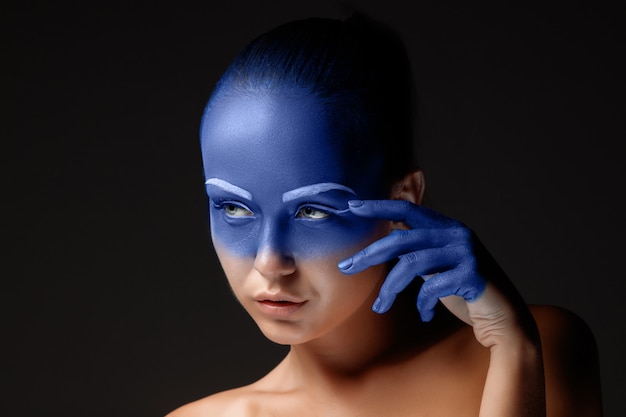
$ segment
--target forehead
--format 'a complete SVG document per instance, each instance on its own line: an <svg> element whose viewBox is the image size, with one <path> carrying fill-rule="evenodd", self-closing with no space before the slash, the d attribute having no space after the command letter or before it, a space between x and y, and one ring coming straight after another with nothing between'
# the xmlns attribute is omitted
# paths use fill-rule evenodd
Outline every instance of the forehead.
<svg viewBox="0 0 626 417"><path fill-rule="evenodd" d="M345 154L344 138L332 127L330 110L318 99L309 95L296 95L260 93L251 95L234 95L220 98L204 116L201 132L202 152L206 178L220 178L244 188L257 190L265 188L283 192L310 184L331 182L345 183L352 168L347 165Z"/></svg>

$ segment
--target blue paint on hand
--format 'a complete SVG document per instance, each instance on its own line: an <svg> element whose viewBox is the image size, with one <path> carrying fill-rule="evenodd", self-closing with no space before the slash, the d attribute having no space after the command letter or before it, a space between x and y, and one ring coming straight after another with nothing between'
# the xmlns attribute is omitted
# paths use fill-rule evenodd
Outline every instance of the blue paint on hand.
<svg viewBox="0 0 626 417"><path fill-rule="evenodd" d="M407 224L408 230L395 230L387 236L373 243L349 258L339 263L339 267L344 273L353 274L373 266L397 259L397 263L389 273L372 308L376 313L384 313L390 309L398 293L404 290L418 275L426 279L417 298L417 306L423 321L429 321L433 318L435 306L440 298L452 295L460 296L468 302L472 302L481 296L486 286L486 280L479 269L480 263L475 249L477 241L473 232L460 222L446 217L435 211L401 200L371 200L355 203L349 202L350 209L353 214L366 218L384 219Z"/></svg>

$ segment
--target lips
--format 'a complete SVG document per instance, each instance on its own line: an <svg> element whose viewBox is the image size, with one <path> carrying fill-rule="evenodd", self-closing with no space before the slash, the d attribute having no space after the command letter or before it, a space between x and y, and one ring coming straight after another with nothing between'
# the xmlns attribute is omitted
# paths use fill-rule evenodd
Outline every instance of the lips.
<svg viewBox="0 0 626 417"><path fill-rule="evenodd" d="M298 304L303 303L307 300L284 292L271 293L269 292L262 292L254 296L254 300L258 302L286 303Z"/></svg>
<svg viewBox="0 0 626 417"><path fill-rule="evenodd" d="M292 302L290 301L282 300L278 301L270 300L261 300L260 302L264 304L269 306L280 307L287 307L292 305L301 304L299 303Z"/></svg>
<svg viewBox="0 0 626 417"><path fill-rule="evenodd" d="M305 305L307 301L287 294L260 294L254 298L254 299L262 312L270 316L281 317L286 317L291 315L298 311L301 307Z"/></svg>

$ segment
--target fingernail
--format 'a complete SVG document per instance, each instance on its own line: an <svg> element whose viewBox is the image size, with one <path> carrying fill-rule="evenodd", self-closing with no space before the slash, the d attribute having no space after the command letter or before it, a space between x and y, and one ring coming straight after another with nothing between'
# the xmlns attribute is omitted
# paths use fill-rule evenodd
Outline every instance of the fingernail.
<svg viewBox="0 0 626 417"><path fill-rule="evenodd" d="M430 322L432 319L434 315L435 314L431 311L427 311L429 312L421 313L420 314L421 318L423 322Z"/></svg>
<svg viewBox="0 0 626 417"><path fill-rule="evenodd" d="M351 200L347 202L350 207L359 207L363 205L364 203L364 201L362 200Z"/></svg>
<svg viewBox="0 0 626 417"><path fill-rule="evenodd" d="M353 262L352 258L348 258L348 259L343 260L340 262L338 264L339 269L345 270L350 268L353 264Z"/></svg>
<svg viewBox="0 0 626 417"><path fill-rule="evenodd" d="M375 301L372 307L372 311L379 313L380 305L381 305L381 301L379 297L375 300Z"/></svg>

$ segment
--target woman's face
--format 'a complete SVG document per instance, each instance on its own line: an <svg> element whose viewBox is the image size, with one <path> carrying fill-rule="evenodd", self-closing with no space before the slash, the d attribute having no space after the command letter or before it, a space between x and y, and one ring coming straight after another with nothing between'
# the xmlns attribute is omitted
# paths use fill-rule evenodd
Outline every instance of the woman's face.
<svg viewBox="0 0 626 417"><path fill-rule="evenodd" d="M329 110L314 97L259 93L252 95L234 95L220 98L205 116L201 130L202 148L207 190L210 200L211 234L217 253L235 295L268 338L281 344L296 344L315 339L347 322L358 311L369 310L385 274L384 266L372 268L360 274L349 276L340 272L336 264L388 232L389 223L354 216L348 211L348 200L370 199L378 190L372 190L373 174L362 168L356 176L349 153L354 149L344 149L342 137L329 126Z"/></svg>

